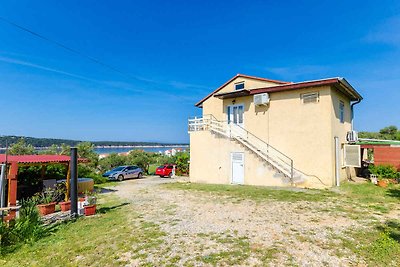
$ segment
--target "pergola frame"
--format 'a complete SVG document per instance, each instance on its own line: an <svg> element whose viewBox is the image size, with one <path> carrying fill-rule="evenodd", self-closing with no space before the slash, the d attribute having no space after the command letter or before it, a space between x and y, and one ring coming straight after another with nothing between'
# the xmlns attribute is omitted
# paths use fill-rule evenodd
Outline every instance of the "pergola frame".
<svg viewBox="0 0 400 267"><path fill-rule="evenodd" d="M19 167L42 166L42 170L41 175L43 179L45 172L45 167L49 165L59 164L67 166L67 171L66 186L67 190L65 198L68 200L70 193L71 164L71 159L69 156L61 155L8 155L7 158L8 176L7 174L8 186L8 200L7 202L10 209L9 219L15 218L16 212L15 208L17 203L17 183L18 171ZM0 163L6 163L6 157L4 154L0 154ZM89 160L81 158L77 162L83 163Z"/></svg>

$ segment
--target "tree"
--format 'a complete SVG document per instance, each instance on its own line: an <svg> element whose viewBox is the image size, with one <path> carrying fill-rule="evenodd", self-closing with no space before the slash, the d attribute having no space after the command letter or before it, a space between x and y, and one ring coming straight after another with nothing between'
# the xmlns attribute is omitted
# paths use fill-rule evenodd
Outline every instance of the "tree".
<svg viewBox="0 0 400 267"><path fill-rule="evenodd" d="M397 132L398 131L397 127L392 125L393 126L389 126L382 129L380 131L381 134L394 136Z"/></svg>
<svg viewBox="0 0 400 267"><path fill-rule="evenodd" d="M24 155L35 154L35 150L33 146L29 144L26 144L25 140L22 138L18 140L18 142L11 145L8 152L12 155Z"/></svg>
<svg viewBox="0 0 400 267"><path fill-rule="evenodd" d="M64 143L61 144L61 145L59 154L62 155L70 155L70 148L72 148L68 145Z"/></svg>
<svg viewBox="0 0 400 267"><path fill-rule="evenodd" d="M115 167L128 164L127 163L127 156L118 155L117 153L111 153L106 157L99 160L99 167L100 171L104 172L109 170Z"/></svg>
<svg viewBox="0 0 400 267"><path fill-rule="evenodd" d="M88 166L95 168L97 167L99 158L97 153L94 150L94 146L92 143L88 142L82 142L77 145L78 152L78 156L81 158L84 158L89 160Z"/></svg>
<svg viewBox="0 0 400 267"><path fill-rule="evenodd" d="M128 162L133 165L136 165L143 169L144 173L148 173L149 167L151 162L151 158L150 153L145 152L140 150L133 150L129 153L128 158Z"/></svg>
<svg viewBox="0 0 400 267"><path fill-rule="evenodd" d="M44 150L43 150L41 154L54 155L58 155L59 153L59 148L56 144L52 144L48 149Z"/></svg>

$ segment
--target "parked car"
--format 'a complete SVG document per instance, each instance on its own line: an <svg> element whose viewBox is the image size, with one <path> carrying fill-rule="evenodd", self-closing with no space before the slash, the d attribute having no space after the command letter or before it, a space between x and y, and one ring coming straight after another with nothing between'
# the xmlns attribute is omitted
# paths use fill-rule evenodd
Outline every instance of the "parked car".
<svg viewBox="0 0 400 267"><path fill-rule="evenodd" d="M160 176L161 177L166 177L164 176L171 177L172 177L173 173L174 164L166 164L158 167L157 168L155 174Z"/></svg>
<svg viewBox="0 0 400 267"><path fill-rule="evenodd" d="M110 180L114 180L123 181L124 179L131 178L142 178L143 172L143 171L140 167L131 165L133 166L119 166L107 172L101 176L106 177Z"/></svg>

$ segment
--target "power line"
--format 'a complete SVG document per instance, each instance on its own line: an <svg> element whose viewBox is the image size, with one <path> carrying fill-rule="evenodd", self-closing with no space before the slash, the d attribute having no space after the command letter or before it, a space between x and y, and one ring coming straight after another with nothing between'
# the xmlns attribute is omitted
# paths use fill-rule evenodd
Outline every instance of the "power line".
<svg viewBox="0 0 400 267"><path fill-rule="evenodd" d="M1 20L6 23L30 34L38 38L53 44L66 50L80 56L89 60L95 63L107 68L120 74L128 78L129 78L137 80L144 80L132 75L124 72L114 67L95 58L81 52L75 49L69 47L59 42L46 37L27 28L17 24L5 18L0 16L0 20Z"/></svg>

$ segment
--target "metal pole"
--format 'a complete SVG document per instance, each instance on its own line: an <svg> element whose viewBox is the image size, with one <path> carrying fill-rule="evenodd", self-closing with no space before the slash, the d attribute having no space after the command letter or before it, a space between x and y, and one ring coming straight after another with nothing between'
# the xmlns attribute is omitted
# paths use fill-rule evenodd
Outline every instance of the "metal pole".
<svg viewBox="0 0 400 267"><path fill-rule="evenodd" d="M293 160L291 160L291 183L293 186L294 180L294 165L293 167L294 163L293 165Z"/></svg>
<svg viewBox="0 0 400 267"><path fill-rule="evenodd" d="M335 142L335 182L336 186L340 187L340 167L339 156L340 158L339 151L340 150L339 143L339 139L336 135L334 138Z"/></svg>
<svg viewBox="0 0 400 267"><path fill-rule="evenodd" d="M6 207L5 206L5 192L6 182L5 178L6 168L6 164L1 164L0 182L0 208ZM1 211L1 217L3 217L3 211Z"/></svg>
<svg viewBox="0 0 400 267"><path fill-rule="evenodd" d="M76 217L78 216L78 197L77 178L78 174L77 161L77 148L72 147L74 148L71 148L71 152L70 171L71 169L70 178L70 189L71 209L71 217L75 218Z"/></svg>

